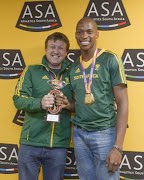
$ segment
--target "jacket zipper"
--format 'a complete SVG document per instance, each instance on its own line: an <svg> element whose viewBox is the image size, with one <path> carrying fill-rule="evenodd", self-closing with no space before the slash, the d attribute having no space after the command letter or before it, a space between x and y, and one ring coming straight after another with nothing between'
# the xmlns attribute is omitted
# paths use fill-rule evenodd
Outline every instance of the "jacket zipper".
<svg viewBox="0 0 144 180"><path fill-rule="evenodd" d="M53 137L54 133L55 123L53 121L52 127L51 138L50 143L50 147L53 147ZM57 80L58 78L59 72L57 76L56 75L54 72L49 69L49 71L51 71L54 75Z"/></svg>
<svg viewBox="0 0 144 180"><path fill-rule="evenodd" d="M52 126L52 130L50 143L50 147L53 147L53 139L54 131L55 123L53 122Z"/></svg>

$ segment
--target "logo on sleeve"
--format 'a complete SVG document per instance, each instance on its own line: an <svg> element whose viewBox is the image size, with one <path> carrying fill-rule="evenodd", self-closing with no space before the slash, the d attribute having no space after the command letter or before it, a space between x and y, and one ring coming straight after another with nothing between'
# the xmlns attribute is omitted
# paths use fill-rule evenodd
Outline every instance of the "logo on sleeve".
<svg viewBox="0 0 144 180"><path fill-rule="evenodd" d="M62 26L56 9L53 1L36 1L32 2L25 2L25 3L21 12L20 16L16 25L17 28L27 31L39 32L43 31L47 31L52 30L58 28Z"/></svg>
<svg viewBox="0 0 144 180"><path fill-rule="evenodd" d="M123 4L121 0L90 0L87 8L85 12L84 17L89 17L96 21L98 29L101 30L113 30L123 28L130 25L130 23L125 10Z"/></svg>
<svg viewBox="0 0 144 180"><path fill-rule="evenodd" d="M123 63L125 70L127 80L134 81L144 81L144 49L125 49L123 54L122 57Z"/></svg>
<svg viewBox="0 0 144 180"><path fill-rule="evenodd" d="M25 63L20 50L12 50L6 49L8 50L2 49L0 51L0 79L14 79L19 78L23 71L25 67Z"/></svg>

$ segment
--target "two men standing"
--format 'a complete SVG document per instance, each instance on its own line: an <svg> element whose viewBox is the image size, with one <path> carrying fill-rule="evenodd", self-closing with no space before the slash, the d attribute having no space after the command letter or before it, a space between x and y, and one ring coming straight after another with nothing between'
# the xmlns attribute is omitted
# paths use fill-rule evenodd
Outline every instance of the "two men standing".
<svg viewBox="0 0 144 180"><path fill-rule="evenodd" d="M21 145L19 155L19 166L20 180L26 180L26 177L32 180L37 178L40 166L42 163L44 175L44 180L61 180L63 176L66 153L66 149L69 145L70 137L70 111L75 109L75 114L71 121L74 125L73 130L73 138L77 167L80 180L119 180L119 166L121 161L123 144L127 124L128 114L128 103L126 81L124 70L121 59L115 54L107 50L98 48L96 42L99 36L96 23L91 19L87 17L81 19L78 23L76 29L76 39L81 51L81 57L73 63L70 73L70 79L71 89L69 84L62 90L64 95L56 98L57 105L62 106L63 123L46 123L42 121L44 111L53 106L55 98L47 93L51 90L46 81L41 80L43 76L51 77L59 79L62 75L62 79L68 78L69 71L67 68L67 63L63 61L67 53L69 45L63 38L54 38L52 34L46 43L46 52L41 65L30 66L25 69L17 85L14 97L15 104L18 109L22 109L26 111L26 115L20 141ZM114 97L117 104L117 115L114 110ZM72 99L71 88L73 91L73 98L75 102ZM29 157L32 157L33 163ZM22 158L22 154L26 154ZM23 171L25 168L25 174Z"/></svg>

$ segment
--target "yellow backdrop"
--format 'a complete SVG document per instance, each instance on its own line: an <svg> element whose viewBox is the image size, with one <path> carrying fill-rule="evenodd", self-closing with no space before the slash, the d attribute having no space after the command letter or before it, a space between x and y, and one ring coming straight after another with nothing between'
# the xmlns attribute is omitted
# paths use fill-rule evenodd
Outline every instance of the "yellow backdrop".
<svg viewBox="0 0 144 180"><path fill-rule="evenodd" d="M8 1L1 0L0 5L0 21L1 25L0 42L0 50L20 50L26 65L40 63L44 52L44 43L47 36L52 33L58 31L62 32L67 35L70 41L70 49L79 49L75 39L75 27L79 19L83 17L88 6L89 0L55 0L53 1L62 25L61 27L47 31L37 32L26 31L15 27L17 23L25 1L23 0L6 0ZM116 53L122 57L123 53L125 49L144 49L144 37L143 33L144 25L144 13L143 9L144 5L144 0L122 0L123 5L131 25L115 30L99 31L98 47L102 48L109 49ZM16 159L16 154L13 150L11 157L7 153L7 145L11 144L15 145L19 145L19 140L21 129L21 127L12 122L15 116L17 111L13 104L12 97L14 93L14 89L18 79L4 79L0 78L0 120L1 118L0 127L0 144L1 142L0 151L0 170L2 167L2 163L7 157L7 161L11 159ZM129 128L127 130L124 145L124 151L135 152L138 154L144 151L144 143L143 139L144 135L143 124L144 126L143 110L144 94L143 96L144 88L144 82L130 81L128 79L129 112L129 120L128 124ZM125 159L124 166L129 170L142 170L143 166L138 162L144 158L142 153L134 161L138 163L134 166L131 165L131 169L128 163L134 159ZM18 180L18 173L3 174L1 169L0 172L0 180ZM123 173L121 176L122 180L126 177ZM3 57L0 53L0 61L2 62ZM144 179L144 174L141 174L141 179ZM131 177L131 179L137 179L139 178ZM40 174L40 179L42 179L42 174ZM144 59L142 53L141 59ZM108 7L106 3L104 7ZM4 62L8 64L8 60ZM26 2L33 2L32 0ZM131 155L130 158L134 158ZM142 65L142 60L140 64ZM40 13L36 15L40 15Z"/></svg>

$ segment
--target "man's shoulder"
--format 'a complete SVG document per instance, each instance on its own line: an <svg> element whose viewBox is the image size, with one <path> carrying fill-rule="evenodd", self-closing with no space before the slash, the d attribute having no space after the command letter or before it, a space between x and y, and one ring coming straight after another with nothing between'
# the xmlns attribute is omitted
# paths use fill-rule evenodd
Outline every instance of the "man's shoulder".
<svg viewBox="0 0 144 180"><path fill-rule="evenodd" d="M100 54L100 58L99 61L104 62L102 63L106 65L109 64L110 65L112 63L119 63L117 62L121 61L121 59L119 55L110 50L104 49L101 55Z"/></svg>
<svg viewBox="0 0 144 180"><path fill-rule="evenodd" d="M39 69L44 65L40 64L30 64L32 65L27 65L27 67L26 68L30 70L34 70Z"/></svg>
<svg viewBox="0 0 144 180"><path fill-rule="evenodd" d="M105 49L103 53L105 55L109 57L118 57L118 55L114 52L110 50L106 49Z"/></svg>

